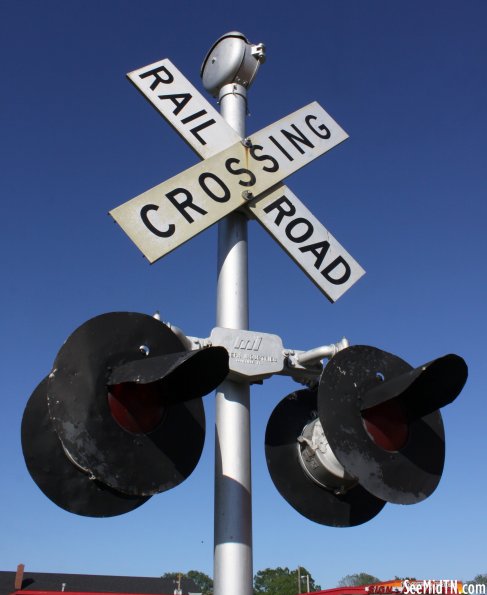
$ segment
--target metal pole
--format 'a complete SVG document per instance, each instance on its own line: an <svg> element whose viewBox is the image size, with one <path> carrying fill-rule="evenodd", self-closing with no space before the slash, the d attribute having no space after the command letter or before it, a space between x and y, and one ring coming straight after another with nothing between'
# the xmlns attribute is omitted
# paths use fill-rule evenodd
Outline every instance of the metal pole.
<svg viewBox="0 0 487 595"><path fill-rule="evenodd" d="M227 380L219 387L216 396L214 548L214 595L252 595L253 588L250 437L250 392L248 383L238 383ZM235 329L248 329L248 276L247 217L242 213L237 212L229 215L219 224L218 235L217 326ZM247 111L246 89L239 84L231 83L221 88L219 96L221 115L244 139L245 135L245 119Z"/></svg>

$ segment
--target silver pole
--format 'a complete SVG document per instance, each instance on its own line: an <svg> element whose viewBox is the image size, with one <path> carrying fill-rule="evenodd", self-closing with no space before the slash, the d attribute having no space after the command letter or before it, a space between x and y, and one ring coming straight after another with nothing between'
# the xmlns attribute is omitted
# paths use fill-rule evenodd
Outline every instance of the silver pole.
<svg viewBox="0 0 487 595"><path fill-rule="evenodd" d="M250 420L250 391L248 383L238 383L227 380L219 387L216 396L214 540L214 595L251 595L253 591L251 485ZM229 215L219 224L218 235L217 326L235 329L248 329L248 278L247 217L242 213L237 212ZM246 89L239 84L231 83L221 88L219 96L221 115L244 139L245 135L245 119L247 111Z"/></svg>

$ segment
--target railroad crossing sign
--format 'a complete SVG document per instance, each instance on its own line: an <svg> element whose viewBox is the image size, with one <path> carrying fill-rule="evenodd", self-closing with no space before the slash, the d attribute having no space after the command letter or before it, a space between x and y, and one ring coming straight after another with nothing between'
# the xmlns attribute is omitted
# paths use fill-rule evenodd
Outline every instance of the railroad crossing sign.
<svg viewBox="0 0 487 595"><path fill-rule="evenodd" d="M246 207L331 301L337 301L365 272L328 231L281 181L286 177L348 138L347 134L316 101L306 106L245 139L241 139L237 133L169 60L165 59L127 74L129 79L187 142L205 160L110 211L112 216L152 264L157 260L236 209Z"/></svg>

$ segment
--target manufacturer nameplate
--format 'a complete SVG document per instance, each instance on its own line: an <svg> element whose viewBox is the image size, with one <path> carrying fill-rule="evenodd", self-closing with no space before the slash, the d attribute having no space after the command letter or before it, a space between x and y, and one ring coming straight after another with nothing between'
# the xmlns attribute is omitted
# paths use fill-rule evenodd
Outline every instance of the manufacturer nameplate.
<svg viewBox="0 0 487 595"><path fill-rule="evenodd" d="M275 374L283 373L285 360L281 338L277 335L251 331L230 329L219 327L214 327L209 338L212 345L225 347L229 354L230 379L260 380Z"/></svg>

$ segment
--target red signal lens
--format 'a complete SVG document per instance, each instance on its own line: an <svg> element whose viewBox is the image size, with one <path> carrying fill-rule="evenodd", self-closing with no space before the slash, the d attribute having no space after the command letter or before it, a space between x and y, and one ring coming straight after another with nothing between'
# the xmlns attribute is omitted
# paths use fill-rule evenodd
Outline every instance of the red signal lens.
<svg viewBox="0 0 487 595"><path fill-rule="evenodd" d="M146 434L156 429L163 419L165 413L165 409L162 403L162 398L160 388L157 383L145 384L141 384L130 382L110 386L108 394L108 402L111 414L117 423L125 430L131 433L138 434L142 433Z"/></svg>
<svg viewBox="0 0 487 595"><path fill-rule="evenodd" d="M408 421L405 413L400 405L397 401L388 401L362 411L363 422L367 432L375 443L384 450L393 452L398 451L405 446L409 434Z"/></svg>

